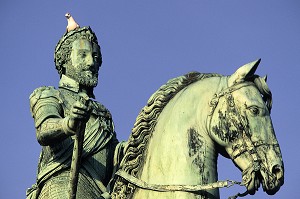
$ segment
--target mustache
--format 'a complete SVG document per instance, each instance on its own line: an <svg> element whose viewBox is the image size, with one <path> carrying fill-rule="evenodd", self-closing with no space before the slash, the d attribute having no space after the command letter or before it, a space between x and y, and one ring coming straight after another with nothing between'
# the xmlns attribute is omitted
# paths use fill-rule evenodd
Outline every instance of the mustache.
<svg viewBox="0 0 300 199"><path fill-rule="evenodd" d="M98 69L94 67L83 64L79 64L78 67L74 67L73 65L69 65L69 69L67 73L67 75L75 80L79 83L83 85L93 87L97 86L98 82Z"/></svg>
<svg viewBox="0 0 300 199"><path fill-rule="evenodd" d="M86 71L90 71L94 74L98 74L99 68L98 66L97 68L94 66L92 66L84 64L80 64L78 65L81 70L81 71L86 72Z"/></svg>

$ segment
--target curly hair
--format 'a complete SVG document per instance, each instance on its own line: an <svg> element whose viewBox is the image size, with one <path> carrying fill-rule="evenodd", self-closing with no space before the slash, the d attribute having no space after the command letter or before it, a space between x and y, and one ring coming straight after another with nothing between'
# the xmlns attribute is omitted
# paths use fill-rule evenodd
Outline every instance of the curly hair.
<svg viewBox="0 0 300 199"><path fill-rule="evenodd" d="M95 45L99 47L99 58L98 62L101 66L102 62L102 58L101 51L97 38L95 34L89 26L88 27L84 27L77 29L73 30L73 31L65 33L62 37L58 42L55 49L54 58L55 65L57 70L60 75L61 76L64 72L64 68L63 66L68 63L69 63L70 59L70 56L72 48L72 43L76 40L80 38L81 39L86 39Z"/></svg>

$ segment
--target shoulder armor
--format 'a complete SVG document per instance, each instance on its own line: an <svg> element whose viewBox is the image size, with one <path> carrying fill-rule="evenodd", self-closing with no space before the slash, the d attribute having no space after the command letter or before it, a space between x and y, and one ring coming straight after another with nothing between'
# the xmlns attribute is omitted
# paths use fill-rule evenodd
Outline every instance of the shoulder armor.
<svg viewBox="0 0 300 199"><path fill-rule="evenodd" d="M59 95L59 91L57 90L52 86L42 86L44 87L40 87L34 90L32 94L31 94L29 98L30 100L30 107L32 111L37 102L41 99L50 98L50 97L55 98L61 103L61 100Z"/></svg>

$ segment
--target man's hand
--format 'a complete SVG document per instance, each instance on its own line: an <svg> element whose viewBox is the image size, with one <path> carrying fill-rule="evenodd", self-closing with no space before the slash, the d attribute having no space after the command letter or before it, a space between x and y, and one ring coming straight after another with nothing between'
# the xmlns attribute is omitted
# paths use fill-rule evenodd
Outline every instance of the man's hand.
<svg viewBox="0 0 300 199"><path fill-rule="evenodd" d="M76 101L73 105L70 112L68 123L68 127L74 131L75 132L79 132L80 127L81 123L87 122L90 116L91 111L91 107L89 102L89 98L86 94L82 93L80 93L80 100Z"/></svg>

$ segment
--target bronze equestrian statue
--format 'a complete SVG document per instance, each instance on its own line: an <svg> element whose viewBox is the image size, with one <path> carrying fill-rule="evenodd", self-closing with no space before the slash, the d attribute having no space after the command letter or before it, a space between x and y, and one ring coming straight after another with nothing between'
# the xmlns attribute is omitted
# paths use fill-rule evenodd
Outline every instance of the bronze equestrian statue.
<svg viewBox="0 0 300 199"><path fill-rule="evenodd" d="M67 12L68 25L67 31L59 41L55 50L55 64L60 76L59 88L49 87L39 87L30 95L30 105L35 124L37 139L42 148L38 166L37 181L27 192L27 199L58 199L62 198L79 199L96 199L100 198L129 199L177 198L184 199L219 199L219 188L237 184L245 186L247 190L244 194L238 194L232 198L249 194L253 195L261 185L267 194L274 195L284 183L284 168L280 148L273 127L270 115L272 107L272 94L266 82L266 77L260 77L255 73L261 60L257 60L240 67L233 75L225 76L213 73L205 73L193 72L170 80L153 94L137 118L128 141L118 144L111 115L101 103L95 101L93 90L98 82L98 71L102 62L100 47L95 34L89 26L81 28ZM219 181L217 174L217 158L219 154L231 159L242 172L242 182L228 181Z"/></svg>

